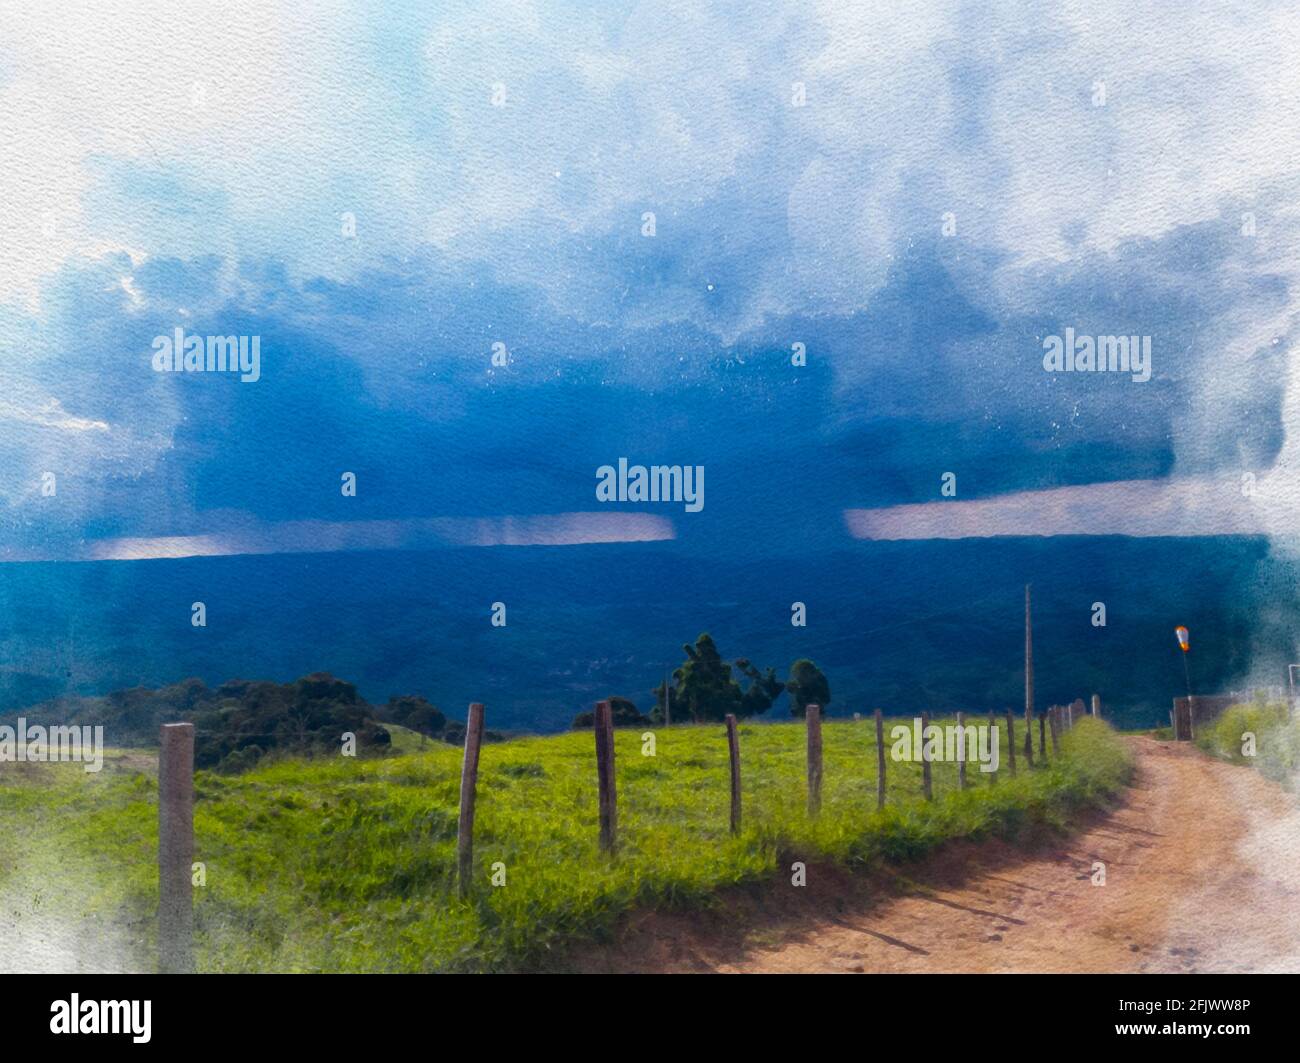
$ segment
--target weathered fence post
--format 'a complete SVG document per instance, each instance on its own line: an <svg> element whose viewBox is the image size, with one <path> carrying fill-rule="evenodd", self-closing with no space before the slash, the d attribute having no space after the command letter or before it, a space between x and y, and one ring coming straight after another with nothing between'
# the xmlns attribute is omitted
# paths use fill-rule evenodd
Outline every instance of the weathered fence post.
<svg viewBox="0 0 1300 1063"><path fill-rule="evenodd" d="M964 715L963 711L957 711L956 716L956 721L958 741L957 746L958 770L958 778L959 790L964 790L966 786L966 770Z"/></svg>
<svg viewBox="0 0 1300 1063"><path fill-rule="evenodd" d="M616 843L617 824L616 809L616 784L614 758L614 739L611 702L605 700L597 703L594 716L594 725L597 761L599 799L600 847L604 851L613 853Z"/></svg>
<svg viewBox="0 0 1300 1063"><path fill-rule="evenodd" d="M1049 710L1050 727L1053 755L1054 758L1059 756L1059 737L1062 726L1063 716L1063 707L1059 706L1052 706Z"/></svg>
<svg viewBox="0 0 1300 1063"><path fill-rule="evenodd" d="M806 708L808 810L810 815L816 815L820 812L823 768L822 750L821 709L820 705L810 704Z"/></svg>
<svg viewBox="0 0 1300 1063"><path fill-rule="evenodd" d="M878 707L874 712L877 752L878 769L877 790L877 802L878 810L883 810L886 802L886 757L884 743L884 736L882 711Z"/></svg>
<svg viewBox="0 0 1300 1063"><path fill-rule="evenodd" d="M736 716L728 713L725 718L730 762L731 809L730 818L730 829L733 834L739 833L741 824L741 791L740 754Z"/></svg>
<svg viewBox="0 0 1300 1063"><path fill-rule="evenodd" d="M933 800L931 766L927 752L928 740L926 733L929 725L929 718L928 713L923 712L921 718L922 723L921 732L921 752L924 796L928 800Z"/></svg>
<svg viewBox="0 0 1300 1063"><path fill-rule="evenodd" d="M1027 584L1025 588L1025 719L1026 729L1024 753L1029 768L1033 767L1033 740L1034 692L1031 601L1031 586Z"/></svg>
<svg viewBox="0 0 1300 1063"><path fill-rule="evenodd" d="M159 769L159 952L161 973L191 973L194 969L193 942L193 864L194 848L193 807L194 734L193 723L173 723L161 725Z"/></svg>
<svg viewBox="0 0 1300 1063"><path fill-rule="evenodd" d="M990 742L991 748L997 749L1000 745L997 733L996 715L994 710L990 709L988 712L988 723L990 735ZM992 771L988 773L989 775L989 782L991 786L997 783L997 771ZM1000 749L998 749L998 755L1000 760Z"/></svg>
<svg viewBox="0 0 1300 1063"><path fill-rule="evenodd" d="M470 703L466 725L461 782L457 844L458 862L458 894L463 898L470 894L472 887L473 843L477 777L482 739L484 731L484 705L480 703Z"/></svg>
<svg viewBox="0 0 1300 1063"><path fill-rule="evenodd" d="M1091 697L1091 715L1094 717L1100 718L1101 714L1100 696L1094 693Z"/></svg>
<svg viewBox="0 0 1300 1063"><path fill-rule="evenodd" d="M1046 718L1049 713L1039 714L1038 720L1039 728L1039 754L1041 758L1046 758L1046 741L1045 737L1046 727Z"/></svg>
<svg viewBox="0 0 1300 1063"><path fill-rule="evenodd" d="M1014 731L1014 713L1009 706L1006 710L1006 717L1008 729L1008 742L1009 764L1010 773L1013 777L1017 774L1016 759L1015 733Z"/></svg>

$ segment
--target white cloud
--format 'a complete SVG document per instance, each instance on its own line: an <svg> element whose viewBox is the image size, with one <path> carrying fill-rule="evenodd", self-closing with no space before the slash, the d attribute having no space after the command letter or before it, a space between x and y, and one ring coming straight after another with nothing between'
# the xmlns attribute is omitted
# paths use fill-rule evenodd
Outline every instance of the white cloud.
<svg viewBox="0 0 1300 1063"><path fill-rule="evenodd" d="M676 538L672 520L658 515L633 512L576 512L536 515L472 518L441 518L339 522L312 520L264 524L244 518L241 529L203 535L135 537L92 540L53 549L0 551L0 561L65 560L91 560L98 561L377 550L420 550L446 546L467 547L554 546L607 543L668 541Z"/></svg>
<svg viewBox="0 0 1300 1063"><path fill-rule="evenodd" d="M424 68L411 72L406 53L386 54L376 14L340 4L219 9L194 2L4 6L0 146L11 161L0 181L12 231L0 245L0 274L9 293L30 294L61 261L111 240L158 254L276 255L305 271L334 274L430 244L562 292L567 278L548 274L550 243L573 231L603 242L614 227L636 224L640 210L703 203L733 180L729 195L784 206L791 245L782 269L795 283L770 284L754 315L818 305L862 306L880 281L891 245L954 210L963 240L1011 252L1012 262L1064 256L1217 216L1226 200L1252 196L1290 171L1300 148L1300 25L1282 4L1196 10L1088 0L1050 8L828 1L736 16L689 3L641 3L627 13L532 2L461 3L410 16ZM101 187L114 161L183 180L169 204L144 191L116 199ZM337 215L356 213L360 240L337 240ZM807 84L808 106L790 107L790 85ZM490 106L491 85L507 85L507 107ZM1106 106L1091 106L1093 81L1106 82Z"/></svg>
<svg viewBox="0 0 1300 1063"><path fill-rule="evenodd" d="M32 307L41 281L72 255L98 256L106 245L129 245L157 255L284 256L312 271L325 271L339 251L337 214L353 209L373 240L387 232L395 243L410 205L395 190L405 175L400 154L407 150L384 108L391 102L381 80L368 70L363 11L338 5L219 8L207 4L137 2L113 6L74 2L57 6L6 4L0 12L3 63L10 76L0 81L0 149L9 164L0 173L0 195L12 230L0 245L0 300L20 296ZM114 187L114 166L135 166L129 188ZM395 207L401 218L387 216L380 203Z"/></svg>
<svg viewBox="0 0 1300 1063"><path fill-rule="evenodd" d="M680 2L575 10L553 2L465 2L402 15L338 3L235 7L142 1L122 4L2 5L0 15L0 189L7 229L0 243L0 302L37 308L42 284L69 259L131 247L131 259L218 255L227 266L269 255L298 275L338 275L435 250L458 261L484 263L501 279L540 286L560 311L601 320L701 319L698 299L671 276L633 318L606 274L620 235L636 229L642 210L698 211L730 227L767 226L773 235L745 264L739 315L715 326L729 338L772 315L868 309L900 242L936 231L947 209L959 219L951 265L958 282L993 311L1024 308L1025 279L1039 266L1114 248L1261 203L1261 257L1241 264L1244 289L1272 270L1293 284L1300 273L1289 221L1266 214L1300 156L1300 23L1282 2L1200 8L1095 0L1010 7L838 0L745 10ZM1232 363L1289 331L1293 309L1216 324L1222 355L1202 380L1202 413L1240 382ZM0 327L0 365L22 378L22 359ZM1195 431L1177 425L1179 455L1195 456ZM118 281L134 306L146 300L128 271ZM357 215L358 239L339 237L341 212ZM807 107L790 106L791 82L807 84ZM507 85L507 107L491 107L491 85ZM1106 106L1091 103L1095 81L1106 83ZM560 241L579 250L557 262Z"/></svg>
<svg viewBox="0 0 1300 1063"><path fill-rule="evenodd" d="M869 540L907 540L1031 536L1089 536L1176 537L1228 535L1268 536L1282 543L1300 544L1296 520L1300 512L1300 469L1282 460L1267 472L1181 478L1116 481L1019 492L967 501L951 500L868 509L849 509L844 512L845 527L855 538Z"/></svg>
<svg viewBox="0 0 1300 1063"><path fill-rule="evenodd" d="M77 432L96 431L107 432L110 428L109 424L101 420L74 416L65 411L59 399L50 399L37 406L28 408L12 402L0 400L0 420L6 419L41 427Z"/></svg>

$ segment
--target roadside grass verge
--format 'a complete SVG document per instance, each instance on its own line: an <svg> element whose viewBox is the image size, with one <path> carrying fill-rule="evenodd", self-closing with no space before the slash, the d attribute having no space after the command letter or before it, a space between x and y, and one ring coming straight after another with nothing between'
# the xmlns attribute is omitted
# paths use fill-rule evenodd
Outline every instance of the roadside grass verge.
<svg viewBox="0 0 1300 1063"><path fill-rule="evenodd" d="M1235 764L1252 766L1267 778L1281 783L1291 789L1295 789L1297 776L1300 772L1300 720L1291 720L1287 703L1255 701L1231 706L1212 722L1197 726L1195 744L1204 751ZM1254 755L1249 755L1251 740L1246 736L1253 736Z"/></svg>
<svg viewBox="0 0 1300 1063"><path fill-rule="evenodd" d="M475 842L476 893L464 902L455 897L455 847L461 750L434 743L381 759L282 760L236 776L200 772L196 778L196 859L206 866L206 884L196 890L197 960L205 971L432 971L528 969L576 942L605 935L629 910L707 907L727 887L769 881L787 859L827 862L855 870L921 858L949 839L1018 838L1068 828L1082 812L1111 802L1131 777L1131 754L1107 724L1085 717L1063 739L1060 757L1010 778L1003 722L997 783L971 763L965 792L958 789L956 764L933 764L934 802L922 799L920 763L887 761L887 809L877 813L875 731L872 721L826 720L823 812L813 819L806 812L804 727L802 723L741 724L743 826L735 837L729 833L728 759L724 728L716 723L655 729L655 756L644 756L641 730L616 732L619 801L619 849L612 859L598 851L594 746L591 731L514 740L482 749ZM45 861L57 877L60 853L74 851L99 871L92 903L138 935L138 955L152 955L156 905L157 783L141 750L110 754L99 775L83 774L79 765L43 765L37 774L0 770L0 818L7 824L10 859Z"/></svg>

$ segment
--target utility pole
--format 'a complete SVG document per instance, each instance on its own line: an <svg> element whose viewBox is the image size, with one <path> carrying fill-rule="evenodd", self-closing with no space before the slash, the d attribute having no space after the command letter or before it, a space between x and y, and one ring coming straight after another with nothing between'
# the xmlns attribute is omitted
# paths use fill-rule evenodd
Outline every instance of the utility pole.
<svg viewBox="0 0 1300 1063"><path fill-rule="evenodd" d="M1025 757L1029 767L1033 767L1033 738L1032 731L1034 712L1033 650L1032 643L1031 585L1025 584L1025 720L1026 728L1024 750Z"/></svg>

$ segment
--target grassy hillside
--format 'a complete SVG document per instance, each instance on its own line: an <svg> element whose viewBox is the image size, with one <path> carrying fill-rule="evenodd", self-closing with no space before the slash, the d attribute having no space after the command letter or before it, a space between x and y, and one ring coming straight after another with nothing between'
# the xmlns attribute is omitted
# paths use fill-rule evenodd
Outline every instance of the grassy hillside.
<svg viewBox="0 0 1300 1063"><path fill-rule="evenodd" d="M1007 775L1005 734L998 785L972 767L967 792L957 792L955 764L934 764L935 802L920 799L921 765L888 761L889 808L875 812L876 754L871 721L826 723L824 812L814 821L805 814L803 724L741 726L745 829L729 835L726 734L719 724L658 729L656 756L643 756L640 731L616 732L621 849L612 860L598 852L593 735L587 732L513 741L483 748L476 834L477 895L463 903L454 896L456 814L461 750L397 731L391 758L286 760L237 776L200 772L196 779L197 858L207 866L207 885L196 891L200 970L391 971L514 969L542 964L568 940L599 934L633 907L706 905L723 886L770 880L793 860L829 861L852 867L918 857L947 839L1065 828L1080 809L1107 801L1127 780L1131 760L1122 742L1102 723L1085 718L1065 739L1061 758L1013 779ZM78 765L0 765L0 890L47 864L50 878L67 883L73 864L85 870L79 902L129 930L141 966L152 956L156 894L156 787L151 756L131 750L113 755L100 775L84 774ZM505 864L506 885L488 882L494 862Z"/></svg>

